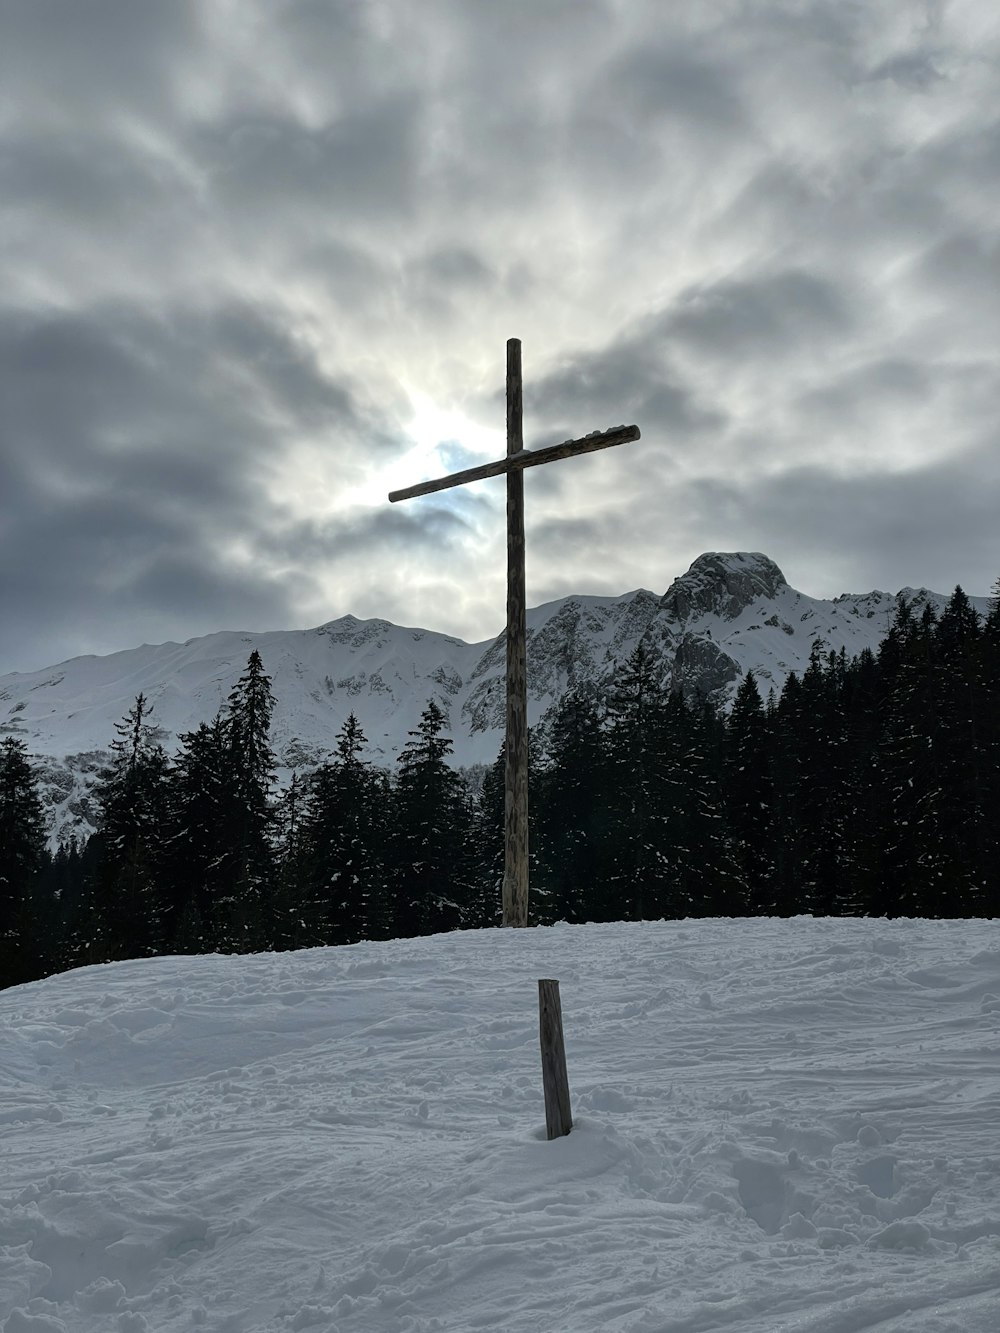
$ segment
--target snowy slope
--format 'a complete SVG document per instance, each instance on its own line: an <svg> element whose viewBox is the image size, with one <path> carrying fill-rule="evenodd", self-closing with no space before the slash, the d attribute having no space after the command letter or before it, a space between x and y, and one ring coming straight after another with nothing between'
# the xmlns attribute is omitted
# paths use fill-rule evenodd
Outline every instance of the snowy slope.
<svg viewBox="0 0 1000 1333"><path fill-rule="evenodd" d="M0 1327L7 1333L286 1333L421 1333L491 1329L507 1333L995 1333L1000 1309L1000 928L995 922L819 921L801 918L487 931L278 955L160 959L94 967L0 993ZM538 976L560 978L576 1127L566 1140L544 1142L534 987Z"/></svg>
<svg viewBox="0 0 1000 1333"><path fill-rule="evenodd" d="M44 783L56 830L88 832L94 816L88 794L118 722L141 690L148 698L169 750L177 735L211 719L226 699L254 649L259 649L277 698L273 738L284 769L317 763L332 750L337 732L353 710L370 740L370 758L391 764L430 696L439 702L448 716L458 764L492 762L499 749L504 717L504 636L476 645L429 631L347 616L312 630L252 634L223 632L177 644L142 647L104 657L81 657L44 671L0 676L0 735L20 736L34 755L45 756ZM777 565L760 553L707 553L659 597L643 589L615 598L572 596L528 612L529 721L533 725L572 683L608 681L640 640L647 646L666 682L728 701L744 671L755 671L764 689L780 689L789 672L805 670L814 641L853 655L882 641L901 595L942 608L948 598L922 590L844 596L831 601L810 598L789 587ZM985 612L988 598L972 600Z"/></svg>

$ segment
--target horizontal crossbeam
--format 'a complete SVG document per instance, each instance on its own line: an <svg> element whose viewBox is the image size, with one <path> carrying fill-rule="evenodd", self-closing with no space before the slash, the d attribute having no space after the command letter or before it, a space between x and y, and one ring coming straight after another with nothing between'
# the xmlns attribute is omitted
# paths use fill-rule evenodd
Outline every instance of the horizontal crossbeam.
<svg viewBox="0 0 1000 1333"><path fill-rule="evenodd" d="M640 429L635 425L614 428L534 450L523 450L502 459L389 493L388 500L393 503L480 480L535 466L566 457L614 447L640 438Z"/></svg>

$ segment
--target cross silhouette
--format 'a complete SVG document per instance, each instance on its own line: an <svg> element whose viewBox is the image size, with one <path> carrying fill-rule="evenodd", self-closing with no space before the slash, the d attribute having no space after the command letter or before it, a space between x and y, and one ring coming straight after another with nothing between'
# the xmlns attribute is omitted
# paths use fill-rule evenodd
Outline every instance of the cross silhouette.
<svg viewBox="0 0 1000 1333"><path fill-rule="evenodd" d="M523 497L523 470L552 461L619 445L641 438L638 426L622 426L535 450L527 450L523 447L521 349L520 339L507 340L507 456L503 459L389 493L388 500L393 503L503 474L507 479L507 539L508 561L506 655L505 818L505 863L502 896L504 926L527 926L528 915L528 748L527 741L525 552Z"/></svg>

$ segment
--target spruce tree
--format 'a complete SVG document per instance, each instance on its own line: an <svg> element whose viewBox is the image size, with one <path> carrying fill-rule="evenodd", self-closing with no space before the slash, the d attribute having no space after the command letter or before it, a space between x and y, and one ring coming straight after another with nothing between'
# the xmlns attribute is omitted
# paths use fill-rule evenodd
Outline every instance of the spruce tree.
<svg viewBox="0 0 1000 1333"><path fill-rule="evenodd" d="M46 974L63 970L71 965L74 951L71 934L79 925L83 908L85 867L83 849L76 835L60 839L55 852L47 856L39 887L40 901L47 910L47 919L43 924L45 939L43 950Z"/></svg>
<svg viewBox="0 0 1000 1333"><path fill-rule="evenodd" d="M226 719L219 712L212 723L201 723L194 731L181 734L170 785L168 822L163 875L167 943L172 952L199 953L222 949L228 933L229 876L233 793L229 775L230 749Z"/></svg>
<svg viewBox="0 0 1000 1333"><path fill-rule="evenodd" d="M845 914L868 915L875 911L881 896L883 869L883 842L880 813L883 799L883 785L878 763L878 750L883 722L882 713L884 690L883 677L874 653L866 649L848 665L844 689L844 711L846 730L847 759L842 807L845 823L843 877L840 892L841 909Z"/></svg>
<svg viewBox="0 0 1000 1333"><path fill-rule="evenodd" d="M591 693L578 689L568 691L555 707L547 737L547 756L537 783L538 889L548 894L554 918L574 922L615 920L615 908L608 876L610 823L607 800L607 765L606 746L597 702Z"/></svg>
<svg viewBox="0 0 1000 1333"><path fill-rule="evenodd" d="M804 910L800 891L803 836L799 817L798 794L802 767L801 752L802 716L803 712L801 680L793 671L787 677L773 709L769 714L770 729L771 771L773 779L774 863L775 868L773 890L766 908L769 914L788 916Z"/></svg>
<svg viewBox="0 0 1000 1333"><path fill-rule="evenodd" d="M722 777L724 757L724 726L707 699L697 699L689 706L678 692L670 701L665 732L667 749L682 780L672 782L669 834L672 851L671 888L673 915L740 915L746 912L746 899L734 857L726 818Z"/></svg>
<svg viewBox="0 0 1000 1333"><path fill-rule="evenodd" d="M472 829L473 882L469 905L469 925L479 927L500 925L502 916L502 891L505 857L505 744L502 743L497 759L486 770L473 814ZM532 916L535 904L531 902Z"/></svg>
<svg viewBox="0 0 1000 1333"><path fill-rule="evenodd" d="M980 618L961 587L956 588L935 629L936 667L941 676L937 696L937 742L936 765L939 785L933 801L940 855L937 911L946 916L975 915L983 909L984 886L983 877L988 861L989 779L986 743L990 711L988 698L992 683L985 672L981 648L982 628Z"/></svg>
<svg viewBox="0 0 1000 1333"><path fill-rule="evenodd" d="M306 849L305 824L308 795L305 785L294 771L289 785L280 798L277 813L278 842L276 851L274 891L269 903L271 919L267 932L275 949L286 950L317 945L326 942L322 939L319 925L310 909L308 889L308 861Z"/></svg>
<svg viewBox="0 0 1000 1333"><path fill-rule="evenodd" d="M303 855L305 870L305 915L325 943L340 944L387 937L392 930L392 903L387 883L386 850L389 793L386 778L362 757L368 741L355 715L351 712L337 736L334 758L315 772L304 816Z"/></svg>
<svg viewBox="0 0 1000 1333"><path fill-rule="evenodd" d="M269 740L274 701L270 678L265 674L260 653L255 649L250 655L246 669L228 698L226 713L228 803L222 903L225 935L223 947L239 952L268 947L272 942L269 938L270 906L268 900L274 886L274 842L276 813L272 801L275 778L276 760Z"/></svg>
<svg viewBox="0 0 1000 1333"><path fill-rule="evenodd" d="M163 906L159 876L167 805L168 760L151 720L151 706L141 692L122 722L116 724L116 738L111 742L112 762L102 773L95 790L100 810L100 831L104 862L94 888L94 928L91 933L91 948L97 951L102 961L145 956L158 952L162 944Z"/></svg>
<svg viewBox="0 0 1000 1333"><path fill-rule="evenodd" d="M639 920L662 916L667 908L671 875L671 853L668 834L669 817L665 798L669 776L664 770L663 733L665 700L662 686L645 646L640 642L626 660L614 681L608 698L608 716L611 726L606 741L608 792L608 845L607 849L609 908L617 919Z"/></svg>
<svg viewBox="0 0 1000 1333"><path fill-rule="evenodd" d="M735 866L748 912L752 914L765 914L773 910L775 885L773 785L770 748L764 707L754 675L749 670L738 688L727 723L724 768L724 801Z"/></svg>
<svg viewBox="0 0 1000 1333"><path fill-rule="evenodd" d="M393 831L391 839L396 934L407 936L454 929L467 923L471 885L471 807L462 781L446 761L454 743L444 733L445 717L437 702L430 700L416 729L408 733L411 738L400 754L393 804Z"/></svg>
<svg viewBox="0 0 1000 1333"><path fill-rule="evenodd" d="M42 875L48 860L44 818L35 775L24 742L9 736L0 745L0 987L34 979L48 970L51 960L46 953L47 933L53 924L48 901L42 901Z"/></svg>
<svg viewBox="0 0 1000 1333"><path fill-rule="evenodd" d="M988 917L1000 917L1000 795L1000 578L994 585L990 609L983 626L979 644L979 676L983 685L982 710L978 735L981 754L981 768L983 788L984 821L980 852L981 914Z"/></svg>
<svg viewBox="0 0 1000 1333"><path fill-rule="evenodd" d="M100 888L105 869L105 855L102 835L95 832L67 858L67 882L60 885L58 904L58 926L54 940L56 971L105 960L105 939L100 913Z"/></svg>
<svg viewBox="0 0 1000 1333"><path fill-rule="evenodd" d="M893 627L897 641L891 650L892 682L886 695L884 727L878 757L885 793L882 809L883 876L880 899L874 909L889 916L939 915L943 906L943 877L937 813L939 733L938 691L940 680L935 648L936 615L928 605L918 621L903 603Z"/></svg>
<svg viewBox="0 0 1000 1333"><path fill-rule="evenodd" d="M848 854L845 839L848 822L844 805L847 793L847 730L844 712L844 662L832 653L825 656L818 639L812 647L809 665L801 679L795 741L798 754L798 781L794 799L799 836L798 882L799 910L821 915L841 913L844 869Z"/></svg>

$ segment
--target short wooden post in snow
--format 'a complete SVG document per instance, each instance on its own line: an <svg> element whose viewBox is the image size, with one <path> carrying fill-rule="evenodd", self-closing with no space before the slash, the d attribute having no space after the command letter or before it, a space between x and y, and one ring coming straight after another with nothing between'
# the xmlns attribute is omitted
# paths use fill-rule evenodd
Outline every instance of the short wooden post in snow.
<svg viewBox="0 0 1000 1333"><path fill-rule="evenodd" d="M539 1005L539 1028L547 1136L548 1140L569 1134L572 1127L572 1119L564 1043L559 986L558 980L540 979L538 983Z"/></svg>

